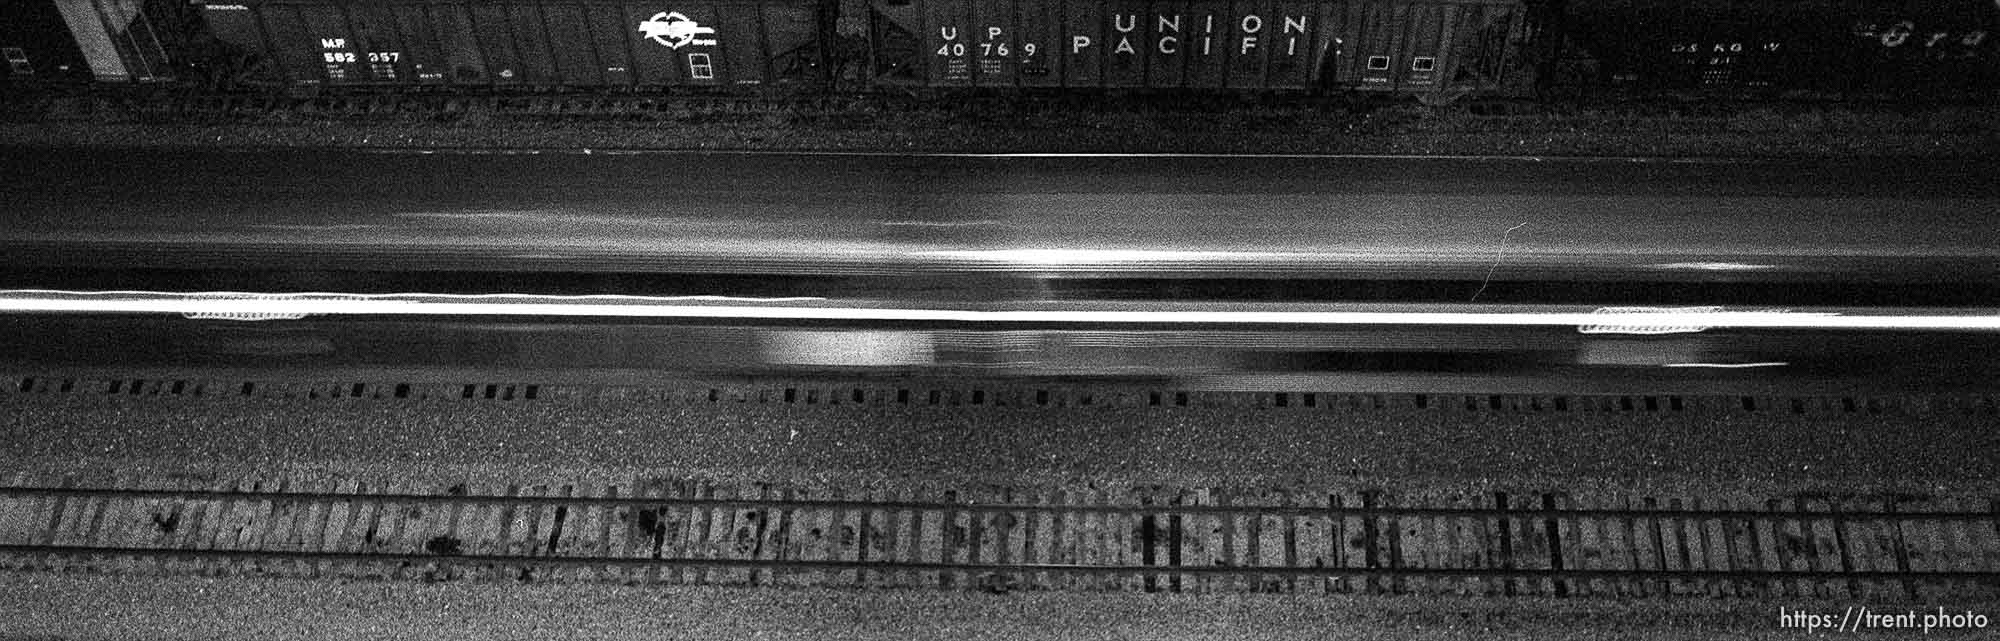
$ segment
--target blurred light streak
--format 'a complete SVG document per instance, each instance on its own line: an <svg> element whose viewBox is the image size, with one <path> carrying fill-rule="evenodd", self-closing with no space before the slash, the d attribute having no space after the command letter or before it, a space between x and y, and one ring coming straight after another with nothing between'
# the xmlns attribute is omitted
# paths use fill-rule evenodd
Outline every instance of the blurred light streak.
<svg viewBox="0 0 2000 641"><path fill-rule="evenodd" d="M1664 364L1660 367L1677 368L1711 368L1734 369L1769 367L1780 367L1790 365L1786 362L1756 362L1754 363L1680 363Z"/></svg>
<svg viewBox="0 0 2000 641"><path fill-rule="evenodd" d="M1305 306L1301 309L1093 309L1086 303L1064 308L994 310L903 307L872 301L830 301L818 298L752 299L712 296L668 297L599 295L589 296L394 294L262 294L235 292L208 293L0 291L0 313L100 313L210 315L359 315L676 318L964 323L969 324L1165 324L1453 326L1639 326L1687 325L1718 328L1921 330L2000 330L2000 314L1989 310L1921 314L1899 313L1848 314L1840 312L1748 311L1617 313L1520 309L1501 311L1468 304L1433 304L1416 311L1378 311ZM819 302L815 306L780 303Z"/></svg>
<svg viewBox="0 0 2000 641"><path fill-rule="evenodd" d="M1697 318L1724 312L1721 306L1700 306L1671 308L1653 307L1607 307L1599 309L1592 313L1622 318L1628 318L1634 315L1642 315L1669 319L1669 322L1639 323L1608 323L1581 325L1578 331L1585 334L1614 334L1655 335L1679 333L1698 333L1711 328L1706 325L1670 322L1674 319Z"/></svg>
<svg viewBox="0 0 2000 641"><path fill-rule="evenodd" d="M1110 249L999 249L995 250L953 250L922 252L922 256L955 260L1008 263L1037 266L1057 267L1066 265L1147 262L1194 262L1228 260L1240 261L1289 260L1315 258L1316 254L1298 252L1236 251L1129 250Z"/></svg>
<svg viewBox="0 0 2000 641"><path fill-rule="evenodd" d="M781 331L764 332L760 336L764 361L771 364L870 367L933 365L936 361L934 339L929 332L913 331L814 330Z"/></svg>
<svg viewBox="0 0 2000 641"><path fill-rule="evenodd" d="M1775 269L1777 265L1750 264L1729 262L1689 262L1685 263L1677 263L1657 264L1647 266L1655 269L1676 270L1724 271L1749 271Z"/></svg>

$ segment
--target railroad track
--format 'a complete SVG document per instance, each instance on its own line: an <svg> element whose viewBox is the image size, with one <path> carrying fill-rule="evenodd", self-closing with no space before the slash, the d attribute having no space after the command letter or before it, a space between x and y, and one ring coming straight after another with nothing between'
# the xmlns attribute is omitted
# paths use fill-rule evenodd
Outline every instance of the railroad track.
<svg viewBox="0 0 2000 641"><path fill-rule="evenodd" d="M227 483L194 489L167 480L88 488L69 482L38 484L23 475L0 490L0 567L17 570L462 580L649 582L1028 590L1421 594L1581 597L1658 596L1915 600L2000 596L2000 500L1985 498L1851 497L1651 497L1617 494L1477 494L1401 500L1376 492L1235 491L1215 488L888 489L848 492L771 485L678 481L441 487L413 482Z"/></svg>

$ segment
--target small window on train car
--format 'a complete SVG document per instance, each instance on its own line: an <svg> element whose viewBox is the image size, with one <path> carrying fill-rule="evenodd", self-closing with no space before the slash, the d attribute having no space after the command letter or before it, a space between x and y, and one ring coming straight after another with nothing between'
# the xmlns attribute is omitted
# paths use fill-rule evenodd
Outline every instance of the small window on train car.
<svg viewBox="0 0 2000 641"><path fill-rule="evenodd" d="M1390 57L1386 56L1369 56L1367 63L1367 70L1388 70L1390 67Z"/></svg>
<svg viewBox="0 0 2000 641"><path fill-rule="evenodd" d="M689 53L688 58L690 70L690 77L696 79L714 79L713 68L709 54L703 53Z"/></svg>
<svg viewBox="0 0 2000 641"><path fill-rule="evenodd" d="M1435 68L1435 57L1415 57L1412 63L1411 70L1421 72L1433 71Z"/></svg>

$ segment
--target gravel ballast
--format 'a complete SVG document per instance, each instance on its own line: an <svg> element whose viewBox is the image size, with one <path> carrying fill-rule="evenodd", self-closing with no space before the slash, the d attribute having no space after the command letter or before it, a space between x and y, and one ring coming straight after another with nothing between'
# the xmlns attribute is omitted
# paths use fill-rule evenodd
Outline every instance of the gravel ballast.
<svg viewBox="0 0 2000 641"><path fill-rule="evenodd" d="M1510 413L1404 409L1334 410L1109 407L1063 408L793 406L748 404L682 404L646 401L424 402L353 399L215 399L23 395L0 397L5 459L12 466L139 460L253 465L348 464L633 470L771 480L883 476L1012 482L1249 483L1348 480L1398 487L1437 482L1564 487L1607 480L1628 488L1841 488L1868 491L1990 486L2000 445L1989 416L1974 414L1867 415Z"/></svg>
<svg viewBox="0 0 2000 641"><path fill-rule="evenodd" d="M1013 594L644 586L440 584L42 575L0 575L0 639L374 639L378 638L557 639L1165 639L1544 639L1548 640L1811 639L1830 633L1781 628L1778 607L1838 612L1852 604L1806 600L1789 603L1690 601L1621 602L1589 600L1244 595L1076 594ZM1984 638L1990 629L1964 631L1865 630L1842 638ZM1940 605L2000 617L1994 603Z"/></svg>

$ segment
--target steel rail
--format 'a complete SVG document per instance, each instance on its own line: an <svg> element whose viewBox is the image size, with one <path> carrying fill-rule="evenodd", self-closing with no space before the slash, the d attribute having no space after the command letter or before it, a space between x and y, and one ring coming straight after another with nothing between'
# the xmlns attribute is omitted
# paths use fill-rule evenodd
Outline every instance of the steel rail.
<svg viewBox="0 0 2000 641"><path fill-rule="evenodd" d="M996 564L934 562L723 559L672 557L534 556L335 552L276 550L241 550L29 545L0 545L0 554L64 557L149 557L188 560L209 559L314 562L356 562L413 565L438 563L453 565L753 569L811 571L871 570L876 571L958 572L971 574L1040 573L1111 575L1155 575L1326 576L1563 579L1700 579L1749 581L1836 580L2000 581L2000 571L1691 570L1687 569L1640 570L1521 568L1440 568L1312 566L1156 565Z"/></svg>

